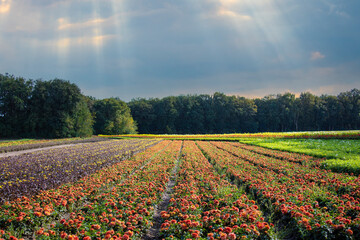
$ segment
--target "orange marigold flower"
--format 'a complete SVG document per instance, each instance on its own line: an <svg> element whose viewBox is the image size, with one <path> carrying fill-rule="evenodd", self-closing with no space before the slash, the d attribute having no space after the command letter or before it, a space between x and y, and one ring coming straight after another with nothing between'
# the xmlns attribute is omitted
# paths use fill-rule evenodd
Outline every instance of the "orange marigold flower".
<svg viewBox="0 0 360 240"><path fill-rule="evenodd" d="M40 212L34 212L34 215L38 217L41 217L42 215L42 213Z"/></svg>

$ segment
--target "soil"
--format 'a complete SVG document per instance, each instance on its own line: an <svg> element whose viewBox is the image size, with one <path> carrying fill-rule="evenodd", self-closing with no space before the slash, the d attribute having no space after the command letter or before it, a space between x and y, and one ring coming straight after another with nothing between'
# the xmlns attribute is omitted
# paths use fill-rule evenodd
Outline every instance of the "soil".
<svg viewBox="0 0 360 240"><path fill-rule="evenodd" d="M162 200L155 208L153 218L153 223L152 227L148 230L143 238L142 237L143 240L160 239L159 233L161 226L162 222L161 213L162 211L166 211L170 202L171 196L172 196L174 191L174 187L176 183L176 178L179 166L179 162L181 156L182 146L179 153L179 156L176 161L176 164L171 173L171 176L166 188L162 196Z"/></svg>

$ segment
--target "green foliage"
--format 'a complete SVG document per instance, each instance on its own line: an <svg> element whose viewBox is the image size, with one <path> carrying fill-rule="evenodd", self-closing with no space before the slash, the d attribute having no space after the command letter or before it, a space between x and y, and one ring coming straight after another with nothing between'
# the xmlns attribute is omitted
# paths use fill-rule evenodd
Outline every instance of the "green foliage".
<svg viewBox="0 0 360 240"><path fill-rule="evenodd" d="M255 120L256 112L256 106L253 100L247 99L242 97L230 96L216 92L213 96L207 95L190 95L174 97L166 97L162 99L134 99L129 104L132 115L138 124L140 133L153 133L182 134L217 133L250 132L257 131L257 124Z"/></svg>
<svg viewBox="0 0 360 240"><path fill-rule="evenodd" d="M297 99L294 94L288 93L267 96L263 98L254 100L236 96L230 96L217 92L212 95L191 95L172 97L166 97L162 99L134 99L129 104L133 116L139 127L139 132L143 134L201 134L255 132L273 132L339 130L360 129L360 90L354 89L350 91L341 93L337 96L323 95L319 97L308 92L302 93Z"/></svg>
<svg viewBox="0 0 360 240"><path fill-rule="evenodd" d="M328 159L322 162L322 167L337 172L346 172L360 174L360 140L351 139L347 140L343 139L290 139L268 138L242 138L239 142L263 147L280 150L305 154L317 157L325 158Z"/></svg>
<svg viewBox="0 0 360 240"><path fill-rule="evenodd" d="M56 138L73 137L84 137L92 135L92 128L93 120L86 100L76 85L64 80L56 79L49 81L36 80L38 81L27 80L9 75L0 75L0 137L6 137L10 138L19 137Z"/></svg>
<svg viewBox="0 0 360 240"><path fill-rule="evenodd" d="M84 99L77 103L76 110L74 116L74 125L75 135L76 137L80 137L91 136L93 133L93 122L94 122L90 111L85 100L86 99Z"/></svg>
<svg viewBox="0 0 360 240"><path fill-rule="evenodd" d="M28 127L29 123L28 120L29 108L31 93L33 85L32 81L19 77L15 77L11 75L0 75L0 137L4 138L9 137L27 137Z"/></svg>
<svg viewBox="0 0 360 240"><path fill-rule="evenodd" d="M33 132L37 137L44 137L59 138L76 136L80 127L79 125L81 121L87 123L85 122L92 121L83 119L85 115L77 112L81 106L80 102L82 101L83 97L79 89L76 85L64 80L57 79L49 81L44 81L38 80L35 85L31 102L31 110L30 121L32 122Z"/></svg>
<svg viewBox="0 0 360 240"><path fill-rule="evenodd" d="M94 129L96 134L123 134L136 133L137 128L135 123L132 117L131 118L130 110L126 103L117 98L107 98L109 99L98 100L94 102L93 110L95 113L95 118Z"/></svg>
<svg viewBox="0 0 360 240"><path fill-rule="evenodd" d="M0 75L0 137L40 137L55 138L77 136L89 136L92 132L92 126L94 122L94 132L104 134L113 134L134 133L138 129L141 134L208 134L297 131L348 130L360 128L360 91L356 89L341 93L337 96L323 95L319 97L308 92L302 93L297 99L294 94L288 93L267 96L263 98L254 100L236 96L230 96L217 92L212 95L205 94L201 95L172 96L159 99L134 99L129 104L131 113L124 102L118 104L104 101L102 106L95 98L83 96L77 86L67 81L56 79L49 81L34 81L7 75Z"/></svg>

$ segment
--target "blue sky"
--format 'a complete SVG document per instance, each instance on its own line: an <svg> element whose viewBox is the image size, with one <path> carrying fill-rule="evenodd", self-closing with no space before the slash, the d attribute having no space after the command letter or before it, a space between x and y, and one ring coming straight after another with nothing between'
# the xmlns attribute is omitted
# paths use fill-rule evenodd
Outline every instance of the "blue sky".
<svg viewBox="0 0 360 240"><path fill-rule="evenodd" d="M302 0L205 0L201 1L185 0L34 0L0 0L0 73L8 73L27 78L48 80L56 78L65 79L77 84L85 94L100 98L116 96L126 101L139 97L162 97L172 95L222 92L226 94L234 94L252 98L289 91L298 94L307 90L318 95L327 93L336 95L340 92L360 87L360 1L354 0Z"/></svg>

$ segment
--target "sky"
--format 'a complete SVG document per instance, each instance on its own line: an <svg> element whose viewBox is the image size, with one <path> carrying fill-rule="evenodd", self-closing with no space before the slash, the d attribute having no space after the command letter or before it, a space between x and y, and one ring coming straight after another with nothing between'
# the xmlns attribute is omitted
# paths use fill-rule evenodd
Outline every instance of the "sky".
<svg viewBox="0 0 360 240"><path fill-rule="evenodd" d="M217 92L254 98L272 94L291 92L297 94L308 91L316 95L327 94L333 95L356 88L360 89L360 0L218 0L69 0L0 0L0 73L7 73L29 79L51 80L57 78L67 80L78 85L84 94L98 98L117 97L127 102L134 98L151 98L192 94L211 94Z"/></svg>

